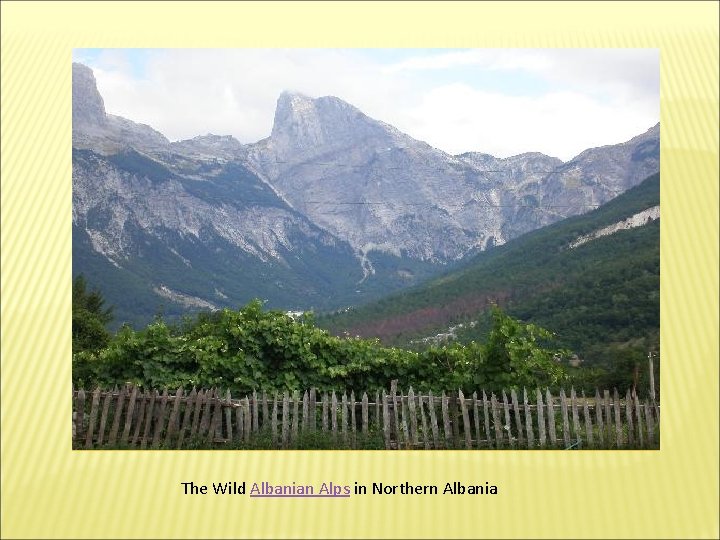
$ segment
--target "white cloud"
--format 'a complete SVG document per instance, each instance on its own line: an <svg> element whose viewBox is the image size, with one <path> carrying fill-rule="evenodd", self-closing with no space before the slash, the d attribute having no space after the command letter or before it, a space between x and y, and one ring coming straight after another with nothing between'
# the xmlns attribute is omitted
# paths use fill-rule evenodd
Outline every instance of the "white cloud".
<svg viewBox="0 0 720 540"><path fill-rule="evenodd" d="M570 91L548 93L538 97L510 96L479 91L462 84L453 84L434 89L427 94L419 106L405 111L405 118L398 122L402 128L435 146L442 146L451 153L459 153L472 150L485 152L500 157L506 157L527 151L537 151L567 160L589 147L622 142L646 130L656 122L653 116L641 111L626 110L619 112L611 105L601 103L583 94Z"/></svg>
<svg viewBox="0 0 720 540"><path fill-rule="evenodd" d="M479 68L495 70L509 70L522 69L536 71L549 67L549 59L544 55L532 50L517 49L513 50L474 49L416 56L387 66L383 69L387 73L391 73L404 71L441 70L459 67L473 66Z"/></svg>
<svg viewBox="0 0 720 540"><path fill-rule="evenodd" d="M153 126L174 141L207 133L232 134L246 144L270 135L277 97L282 90L296 90L311 96L334 95L351 103L370 116L389 123L419 139L451 153L474 150L504 156L530 151L539 151L567 159L586 147L622 142L654 125L659 119L659 63L657 50L595 50L573 49L467 50L416 54L410 49L405 58L390 64L376 51L324 49L161 49L147 52L142 71L123 50L107 50L87 63L93 68L108 111ZM492 77L492 89L482 85Z"/></svg>

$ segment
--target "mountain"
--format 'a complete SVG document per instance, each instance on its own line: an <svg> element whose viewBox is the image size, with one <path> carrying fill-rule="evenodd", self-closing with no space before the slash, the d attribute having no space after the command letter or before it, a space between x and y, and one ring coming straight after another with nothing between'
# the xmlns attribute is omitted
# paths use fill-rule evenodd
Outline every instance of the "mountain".
<svg viewBox="0 0 720 540"><path fill-rule="evenodd" d="M503 159L475 152L454 157L408 136L382 122L370 118L356 108L335 97L310 98L304 95L285 92L279 97L272 132L268 138L249 147L248 158L254 169L278 190L297 209L324 229L346 240L367 260L373 253L384 252L411 259L445 262L458 260L472 252L503 243L526 232L600 205L659 169L659 125L627 143L587 150L565 165L561 160L533 152Z"/></svg>
<svg viewBox="0 0 720 540"><path fill-rule="evenodd" d="M242 304L256 297L272 299L274 304L295 308L323 305L329 295L350 301L346 283L362 279L362 273L350 245L317 227L288 204L242 163L242 145L232 138L208 136L173 144L149 127L106 114L90 70L76 63L73 67L73 274L83 273L91 284L100 285L109 303L115 305L118 323L126 321L145 323L158 311L174 316L193 309L205 309Z"/></svg>
<svg viewBox="0 0 720 540"><path fill-rule="evenodd" d="M518 318L544 326L556 332L561 343L582 355L592 355L610 344L644 343L656 346L659 333L659 175L655 174L596 210L570 218L527 234L466 261L462 267L414 288L361 307L348 309L319 319L318 323L338 334L346 332L364 337L378 337L386 344L435 343L450 339L465 341L481 338L487 327L489 306L499 305Z"/></svg>
<svg viewBox="0 0 720 540"><path fill-rule="evenodd" d="M73 148L90 149L105 154L111 154L122 150L130 146L150 151L162 150L169 145L169 141L160 133L146 125L135 123L124 118L106 113L103 100L97 89L95 77L91 69L79 63L73 63L72 78L73 103L72 112L73 130L72 134Z"/></svg>
<svg viewBox="0 0 720 540"><path fill-rule="evenodd" d="M107 113L91 69L73 63L73 270L101 288L118 313L118 321L145 322L159 311L176 316L189 310L241 305L255 297L266 299L270 308L327 310L369 302L393 291L418 284L470 256L552 222L593 208L638 182L646 169L658 169L659 126L627 143L589 150L568 163L534 152L503 159L481 154L449 155L365 115L355 107L333 96L315 98L285 91L278 98L273 127L268 139L244 145L232 137L209 134L174 143L151 127Z"/></svg>

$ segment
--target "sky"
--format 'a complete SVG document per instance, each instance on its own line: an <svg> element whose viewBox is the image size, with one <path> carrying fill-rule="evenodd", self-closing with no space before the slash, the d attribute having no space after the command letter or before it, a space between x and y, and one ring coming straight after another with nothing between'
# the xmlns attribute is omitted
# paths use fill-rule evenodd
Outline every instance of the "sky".
<svg viewBox="0 0 720 540"><path fill-rule="evenodd" d="M72 59L93 68L107 112L152 126L173 141L207 134L234 135L241 143L253 143L270 135L277 98L283 90L300 92L312 97L332 95L351 103L370 117L389 123L407 134L451 154L476 151L504 158L526 152L541 152L567 161L587 148L623 142L649 129L659 121L659 53L657 49L74 49Z"/></svg>

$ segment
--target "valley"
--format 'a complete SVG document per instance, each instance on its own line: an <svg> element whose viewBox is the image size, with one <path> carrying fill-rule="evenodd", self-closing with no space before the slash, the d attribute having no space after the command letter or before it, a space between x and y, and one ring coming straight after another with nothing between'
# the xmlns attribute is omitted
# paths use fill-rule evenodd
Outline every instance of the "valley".
<svg viewBox="0 0 720 540"><path fill-rule="evenodd" d="M444 273L529 232L599 207L659 170L659 124L625 143L586 150L568 162L534 152L502 159L476 152L453 156L420 142L333 96L314 98L286 91L279 96L271 135L257 143L243 144L230 136L208 134L174 143L149 126L106 113L91 70L80 64L73 64L73 273L100 285L109 303L115 305L115 324L145 325L159 314L172 319L201 309L237 308L258 297L271 309L325 312L366 304ZM456 301L476 310L489 300L484 293Z"/></svg>

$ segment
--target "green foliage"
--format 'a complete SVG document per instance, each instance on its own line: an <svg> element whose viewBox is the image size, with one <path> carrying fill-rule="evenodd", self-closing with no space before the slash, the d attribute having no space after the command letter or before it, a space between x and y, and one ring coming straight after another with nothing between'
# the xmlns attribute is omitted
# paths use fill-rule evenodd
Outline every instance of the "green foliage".
<svg viewBox="0 0 720 540"><path fill-rule="evenodd" d="M567 378L560 362L570 354L566 351L553 351L546 346L555 337L549 331L532 324L523 324L505 314L495 307L492 313L494 324L486 346L484 375L493 387L500 388L543 386L556 386Z"/></svg>
<svg viewBox="0 0 720 540"><path fill-rule="evenodd" d="M89 290L84 276L79 275L73 280L72 291L72 347L73 353L96 350L106 346L110 338L110 334L105 327L112 319L112 307L106 308L104 299L99 290Z"/></svg>
<svg viewBox="0 0 720 540"><path fill-rule="evenodd" d="M396 379L405 387L412 386L419 391L461 389L469 392L481 387L491 390L510 387L556 384L562 380L562 368L552 359L559 352L545 347L542 341L550 336L548 332L533 325L526 325L497 311L494 330L487 345L476 343L435 347L419 352L381 346L378 341L347 337L336 337L315 326L311 313L296 321L279 311L266 311L257 299L238 311L227 309L209 314L202 314L171 327L159 319L139 331L124 326L100 351L79 353L74 356L73 377L75 384L109 386L128 382L148 388L211 387L228 388L237 395L260 391L278 392L308 389L354 391L358 393L388 388L391 380Z"/></svg>

